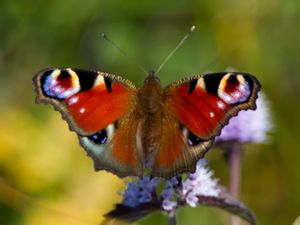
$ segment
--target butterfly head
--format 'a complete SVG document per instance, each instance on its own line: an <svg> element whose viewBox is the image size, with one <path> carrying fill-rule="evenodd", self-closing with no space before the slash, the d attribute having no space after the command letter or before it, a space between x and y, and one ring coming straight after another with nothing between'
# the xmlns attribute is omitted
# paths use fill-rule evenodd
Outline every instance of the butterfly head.
<svg viewBox="0 0 300 225"><path fill-rule="evenodd" d="M160 105L163 90L160 84L160 79L156 76L154 71L150 71L144 82L144 85L140 88L138 93L139 101L144 111L148 113L152 113L158 110Z"/></svg>
<svg viewBox="0 0 300 225"><path fill-rule="evenodd" d="M160 80L156 75L154 70L150 70L147 77L146 78L144 82L144 85L149 84L156 84L154 83L160 84Z"/></svg>

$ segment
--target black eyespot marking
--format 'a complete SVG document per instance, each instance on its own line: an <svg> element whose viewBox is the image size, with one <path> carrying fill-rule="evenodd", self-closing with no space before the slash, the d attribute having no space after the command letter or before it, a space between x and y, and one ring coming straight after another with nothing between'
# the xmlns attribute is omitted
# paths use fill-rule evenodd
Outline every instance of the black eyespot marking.
<svg viewBox="0 0 300 225"><path fill-rule="evenodd" d="M228 82L234 84L238 84L239 83L236 75L230 75L227 81Z"/></svg>
<svg viewBox="0 0 300 225"><path fill-rule="evenodd" d="M197 85L198 79L193 79L189 82L189 86L188 93L191 94L192 94L195 89L196 85Z"/></svg>
<svg viewBox="0 0 300 225"><path fill-rule="evenodd" d="M108 92L112 92L112 82L111 78L110 78L106 76L104 76L104 80L106 88Z"/></svg>
<svg viewBox="0 0 300 225"><path fill-rule="evenodd" d="M252 92L254 84L254 82L258 84L259 88L260 87L260 83L256 80L256 78L250 75L245 75L243 76L249 86L249 90L251 90L251 92Z"/></svg>
<svg viewBox="0 0 300 225"><path fill-rule="evenodd" d="M93 87L95 81L98 75L98 73L94 71L90 71L79 69L74 69L73 71L76 73L79 79L80 87L80 91L84 91L89 90Z"/></svg>
<svg viewBox="0 0 300 225"><path fill-rule="evenodd" d="M179 130L182 131L183 131L184 127L180 122L179 124Z"/></svg>
<svg viewBox="0 0 300 225"><path fill-rule="evenodd" d="M94 142L96 144L105 144L108 140L108 138L107 133L105 129L102 130L90 136L87 137Z"/></svg>
<svg viewBox="0 0 300 225"><path fill-rule="evenodd" d="M59 79L67 79L71 77L69 76L71 76L67 70L61 70L59 75L58 78Z"/></svg>
<svg viewBox="0 0 300 225"><path fill-rule="evenodd" d="M199 144L199 143L203 141L203 140L194 135L193 133L189 131L187 137L188 140L187 141L190 146L195 146Z"/></svg>
<svg viewBox="0 0 300 225"><path fill-rule="evenodd" d="M203 77L206 89L207 92L214 95L218 95L218 89L221 79L228 73L217 73L213 74L208 74Z"/></svg>
<svg viewBox="0 0 300 225"><path fill-rule="evenodd" d="M119 124L118 121L116 121L112 124L114 124L114 128L117 129L119 128Z"/></svg>

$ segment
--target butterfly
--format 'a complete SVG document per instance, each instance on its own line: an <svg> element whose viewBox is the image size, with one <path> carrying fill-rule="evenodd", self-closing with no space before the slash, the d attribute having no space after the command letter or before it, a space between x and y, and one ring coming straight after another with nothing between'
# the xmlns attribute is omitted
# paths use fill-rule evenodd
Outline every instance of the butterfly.
<svg viewBox="0 0 300 225"><path fill-rule="evenodd" d="M181 79L172 83L163 89L154 71L149 72L141 88L136 88L132 82L121 77L103 72L91 71L79 69L61 68L49 68L38 73L32 80L37 94L36 103L49 103L62 114L63 119L67 121L71 130L76 132L81 145L92 159L96 170L107 170L121 177L130 176L143 176L146 170L152 177L170 177L183 172L195 172L196 163L208 150L212 145L215 137L219 135L222 129L228 122L231 117L236 116L240 110L255 109L256 105L257 94L260 89L260 83L254 76L246 73L232 72L224 72L199 75Z"/></svg>

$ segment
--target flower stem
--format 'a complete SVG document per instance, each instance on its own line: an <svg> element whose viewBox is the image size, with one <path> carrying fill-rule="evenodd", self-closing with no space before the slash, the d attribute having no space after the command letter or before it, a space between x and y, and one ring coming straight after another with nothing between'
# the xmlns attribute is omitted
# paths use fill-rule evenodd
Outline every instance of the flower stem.
<svg viewBox="0 0 300 225"><path fill-rule="evenodd" d="M177 225L176 212L177 211L173 210L169 212L168 215L168 224L171 225Z"/></svg>
<svg viewBox="0 0 300 225"><path fill-rule="evenodd" d="M242 148L242 147L240 143L233 143L230 148L229 151L229 155L230 175L230 191L233 196L238 198L240 189L241 175L240 171L241 171ZM232 216L231 223L233 225L239 225L240 223L240 218L235 216Z"/></svg>

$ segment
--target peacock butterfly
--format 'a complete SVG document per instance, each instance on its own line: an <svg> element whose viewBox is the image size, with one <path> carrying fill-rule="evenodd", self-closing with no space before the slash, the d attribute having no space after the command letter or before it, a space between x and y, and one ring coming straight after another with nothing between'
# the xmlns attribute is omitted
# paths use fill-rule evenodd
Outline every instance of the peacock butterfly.
<svg viewBox="0 0 300 225"><path fill-rule="evenodd" d="M80 143L92 159L96 170L107 170L121 177L130 176L143 176L146 167L152 177L170 177L182 172L194 172L197 162L205 154L212 145L215 137L220 134L221 129L227 124L230 118L236 115L240 110L255 109L257 94L261 85L255 77L247 73L229 72L214 73L194 76L175 81L163 89L158 78L153 71L150 72L141 88L137 89L130 81L109 73L66 68L50 68L39 72L33 79L37 95L36 102L50 103L59 111L68 123L71 130L76 132Z"/></svg>

